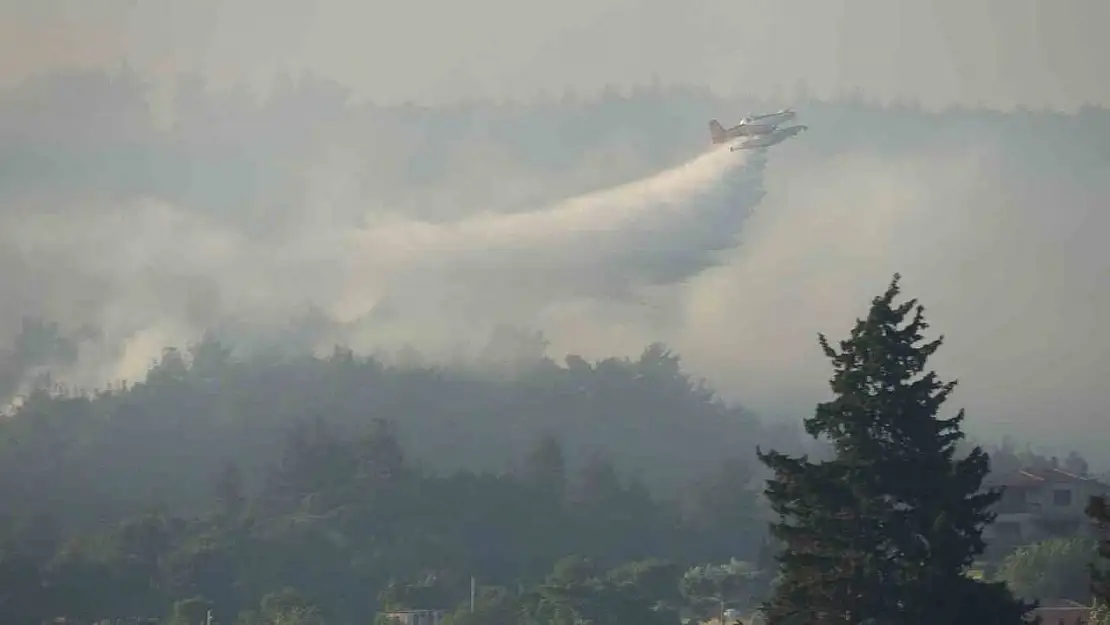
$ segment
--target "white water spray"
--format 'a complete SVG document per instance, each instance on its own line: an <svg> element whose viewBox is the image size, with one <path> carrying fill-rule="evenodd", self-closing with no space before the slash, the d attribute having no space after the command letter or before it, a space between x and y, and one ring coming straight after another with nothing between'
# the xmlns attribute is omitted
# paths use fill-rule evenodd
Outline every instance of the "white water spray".
<svg viewBox="0 0 1110 625"><path fill-rule="evenodd" d="M81 344L79 361L58 374L76 383L96 386L108 379L141 377L163 346L187 344L214 327L225 327L231 344L258 341L324 348L343 342L361 348L411 341L421 348L441 337L469 336L502 322L542 328L544 311L580 299L611 301L631 296L638 287L682 281L717 262L715 251L732 247L743 220L762 196L762 159L717 149L648 178L561 201L541 210L507 215L480 213L447 225L417 222L400 215L379 218L358 229L318 222L281 241L254 238L198 214L153 199L62 220L27 214L6 230L32 255L68 269L35 281L41 302L65 302L73 276L103 287L80 309L65 305L64 327L85 324L100 330L100 338ZM287 324L311 307L321 314L315 329L292 328ZM54 309L20 311L28 315L58 318Z"/></svg>
<svg viewBox="0 0 1110 625"><path fill-rule="evenodd" d="M445 308L457 314L496 316L502 321L531 322L545 306L568 297L619 298L638 287L682 281L715 262L714 251L732 247L742 222L762 197L763 160L718 149L698 156L683 164L641 180L563 200L546 209L506 216L483 214L449 225L404 222L396 218L379 222L361 235L365 248L398 250L390 259L389 285L381 301L389 310L424 316L441 314Z"/></svg>

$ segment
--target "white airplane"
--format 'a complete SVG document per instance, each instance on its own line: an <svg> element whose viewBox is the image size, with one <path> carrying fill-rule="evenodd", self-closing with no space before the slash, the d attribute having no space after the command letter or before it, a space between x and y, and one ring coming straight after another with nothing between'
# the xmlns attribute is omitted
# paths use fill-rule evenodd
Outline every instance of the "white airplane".
<svg viewBox="0 0 1110 625"><path fill-rule="evenodd" d="M741 120L740 125L754 125L775 127L796 118L796 113L792 109L786 108L772 113L748 116Z"/></svg>
<svg viewBox="0 0 1110 625"><path fill-rule="evenodd" d="M774 130L770 133L754 137L738 145L730 147L730 151L734 151L742 149L764 148L779 143L808 129L806 125L798 125Z"/></svg>
<svg viewBox="0 0 1110 625"><path fill-rule="evenodd" d="M709 120L709 126L712 142L714 144L726 143L737 138L769 135L774 132L779 125L796 118L796 113L791 109L782 109L772 113L756 115L750 115L742 119L739 124L730 128L725 128L715 119Z"/></svg>
<svg viewBox="0 0 1110 625"><path fill-rule="evenodd" d="M734 139L750 136L755 136L767 134L771 132L776 128L772 125L754 124L741 122L741 124L727 129L720 124L716 119L709 120L709 127L712 143L717 144L726 143Z"/></svg>

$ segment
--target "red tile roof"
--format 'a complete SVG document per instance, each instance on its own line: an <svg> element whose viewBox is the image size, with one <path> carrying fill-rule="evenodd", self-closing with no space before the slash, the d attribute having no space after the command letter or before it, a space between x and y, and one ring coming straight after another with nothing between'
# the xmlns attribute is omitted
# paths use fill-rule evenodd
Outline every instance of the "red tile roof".
<svg viewBox="0 0 1110 625"><path fill-rule="evenodd" d="M1101 484L1096 479L1079 475L1057 468L1049 468L1047 469L1023 469L1000 475L992 475L983 481L990 485L1018 487L1034 487L1056 483L1074 483L1079 482L1095 484ZM1102 485L1109 489L1110 486Z"/></svg>
<svg viewBox="0 0 1110 625"><path fill-rule="evenodd" d="M1085 625L1089 619L1091 608L1073 601L1062 600L1060 601L1042 601L1040 606L1032 611L1030 616L1039 617L1041 625Z"/></svg>

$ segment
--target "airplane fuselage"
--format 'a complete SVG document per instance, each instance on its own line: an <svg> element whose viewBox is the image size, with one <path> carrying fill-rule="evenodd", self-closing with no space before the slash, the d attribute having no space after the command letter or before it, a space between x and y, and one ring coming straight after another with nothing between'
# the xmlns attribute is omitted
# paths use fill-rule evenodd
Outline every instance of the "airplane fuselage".
<svg viewBox="0 0 1110 625"><path fill-rule="evenodd" d="M806 130L808 126L802 125L798 125L784 128L776 129L769 133L749 139L737 146L730 147L730 151L766 147L777 144Z"/></svg>
<svg viewBox="0 0 1110 625"><path fill-rule="evenodd" d="M757 124L742 124L729 128L725 128L719 124L716 120L711 120L709 124L711 137L714 144L726 143L739 138L765 135L774 131L775 127L771 125Z"/></svg>
<svg viewBox="0 0 1110 625"><path fill-rule="evenodd" d="M741 124L725 130L728 139L759 136L766 135L772 133L775 129L775 125L757 124Z"/></svg>

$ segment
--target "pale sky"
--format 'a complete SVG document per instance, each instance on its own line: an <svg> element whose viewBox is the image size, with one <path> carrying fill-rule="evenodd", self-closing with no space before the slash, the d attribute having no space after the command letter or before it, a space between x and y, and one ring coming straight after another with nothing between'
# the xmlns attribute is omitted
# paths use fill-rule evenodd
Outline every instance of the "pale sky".
<svg viewBox="0 0 1110 625"><path fill-rule="evenodd" d="M392 306L401 329L375 316L367 331L343 337L357 349L388 339L474 336L469 319L498 319L540 327L552 340L552 354L634 354L654 339L674 346L696 374L759 412L796 415L824 397L827 366L813 342L817 331L837 336L897 269L907 275L907 290L936 311L937 328L954 338L941 372L967 381L959 400L977 420L1102 446L1110 360L1101 328L1110 300L1091 287L1107 282L1110 174L1095 141L1074 141L1074 132L1105 132L1105 120L1082 129L1073 121L1037 121L1035 142L1009 118L964 126L956 114L924 134L835 147L858 130L813 121L813 131L775 154L767 171L700 169L680 175L646 168L665 165L628 138L643 126L632 125L589 149L549 136L518 152L476 124L470 137L458 137L426 171L444 171L415 183L406 171L434 129L378 124L365 110L330 125L327 97L268 110L182 98L185 124L151 134L129 88L105 89L98 81L64 80L0 111L0 130L18 129L28 148L0 184L0 292L14 293L0 309L0 333L26 315L99 328L105 338L81 357L81 384L141 376L161 348L229 319L249 320L264 335L313 303L343 323ZM1110 0L559 0L470 0L466 2L334 0L0 0L0 84L52 69L131 66L157 82L197 71L221 84L307 67L379 102L452 100L467 97L522 97L659 81L708 85L727 93L786 97L803 83L816 96L860 94L926 104L1069 109L1089 102L1110 107L1110 83L1100 65L1110 58ZM520 154L567 155L581 158L564 173L517 161ZM872 137L926 122L907 114L898 122L875 120ZM500 221L483 214L531 207L540 216ZM704 140L704 120L686 118L691 149ZM578 193L643 177L637 184L578 197ZM628 293L630 284L670 284L666 290ZM422 222L429 215L453 220L443 227ZM658 145L676 159L684 148Z"/></svg>
<svg viewBox="0 0 1110 625"><path fill-rule="evenodd" d="M856 89L873 98L917 100L931 107L952 104L1071 108L1087 103L1110 106L1110 85L1101 66L1110 56L1106 27L1110 24L1110 2L1099 0L702 0L566 0L542 2L531 0L409 0L402 2L359 0L0 0L0 79L9 82L50 67L116 66L125 61L150 75L168 77L177 71L197 70L220 82L267 76L280 69L306 67L354 87L359 94L383 102L438 101L477 96L530 96L542 89L556 94L568 87L590 92L608 83L623 85L658 80L711 85L721 91L787 95L803 82L817 96L839 95Z"/></svg>

